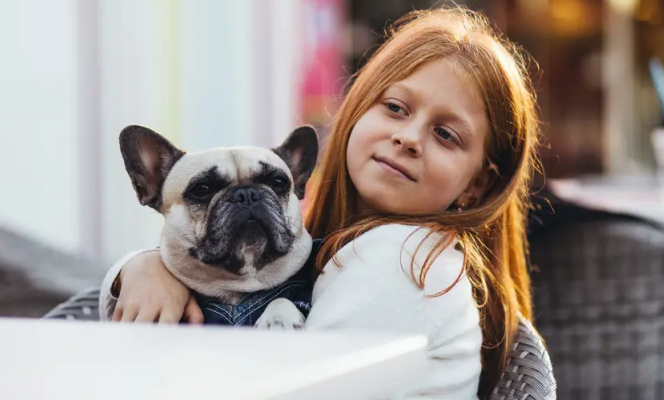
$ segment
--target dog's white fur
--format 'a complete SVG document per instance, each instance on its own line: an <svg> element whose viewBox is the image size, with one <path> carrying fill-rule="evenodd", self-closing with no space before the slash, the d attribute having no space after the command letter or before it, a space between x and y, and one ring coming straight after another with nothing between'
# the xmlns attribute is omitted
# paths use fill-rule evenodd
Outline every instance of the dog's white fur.
<svg viewBox="0 0 664 400"><path fill-rule="evenodd" d="M188 251L202 235L206 228L205 219L193 215L182 200L182 193L190 178L200 172L213 166L232 180L231 185L243 184L242 177L248 177L261 168L260 161L282 168L292 178L289 168L279 156L267 149L255 147L236 147L234 148L220 148L186 154L175 164L165 180L162 190L162 213L165 219L161 243L161 254L165 264L171 273L193 290L207 296L234 301L236 292L252 292L266 289L284 281L297 272L307 259L311 249L312 238L304 227L298 197L291 191L289 201L283 212L286 217L291 231L295 236L292 251L286 255L258 271L250 265L243 268L238 276L223 269L204 264L191 257ZM244 255L251 257L251 249L247 248Z"/></svg>

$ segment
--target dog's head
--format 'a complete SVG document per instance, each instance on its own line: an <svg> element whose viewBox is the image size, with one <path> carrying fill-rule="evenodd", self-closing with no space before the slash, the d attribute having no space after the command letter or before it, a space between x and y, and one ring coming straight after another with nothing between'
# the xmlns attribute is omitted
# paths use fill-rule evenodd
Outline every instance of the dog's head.
<svg viewBox="0 0 664 400"><path fill-rule="evenodd" d="M162 255L167 266L175 275L197 292L222 298L225 291L241 292L260 290L283 281L299 270L306 260L311 247L311 238L304 228L300 211L299 200L304 196L305 186L316 163L318 144L316 133L312 127L304 126L295 129L278 148L272 150L258 147L219 148L193 153L186 153L152 130L139 126L129 126L120 133L120 146L125 166L141 204L149 206L160 212L165 219L162 241Z"/></svg>

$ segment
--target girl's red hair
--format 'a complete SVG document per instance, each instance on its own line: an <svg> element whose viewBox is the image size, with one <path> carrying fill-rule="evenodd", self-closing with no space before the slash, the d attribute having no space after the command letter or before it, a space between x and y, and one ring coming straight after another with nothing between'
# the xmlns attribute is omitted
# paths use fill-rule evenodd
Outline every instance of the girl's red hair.
<svg viewBox="0 0 664 400"><path fill-rule="evenodd" d="M334 120L319 170L310 186L311 194L306 226L312 236L326 239L319 255L318 264L321 269L339 249L367 230L388 223L397 223L421 226L441 235L440 241L428 257L420 276L414 277L421 286L433 260L450 242L450 237L457 237L466 254L465 271L474 288L474 294L480 311L484 342L483 361L489 379L494 379L507 361L517 327L519 313L530 320L532 313L529 272L527 268L526 213L530 181L537 163L536 152L539 125L534 94L522 59L509 43L503 40L491 29L487 20L479 14L460 8L412 12L395 23L388 31L387 41L379 48L358 73ZM351 130L365 112L376 102L387 87L405 78L425 63L443 58L452 59L474 81L482 96L491 130L487 143L485 168L491 168L495 176L494 182L476 206L461 213L453 212L414 216L394 215L358 215L357 193L347 171L346 151Z"/></svg>

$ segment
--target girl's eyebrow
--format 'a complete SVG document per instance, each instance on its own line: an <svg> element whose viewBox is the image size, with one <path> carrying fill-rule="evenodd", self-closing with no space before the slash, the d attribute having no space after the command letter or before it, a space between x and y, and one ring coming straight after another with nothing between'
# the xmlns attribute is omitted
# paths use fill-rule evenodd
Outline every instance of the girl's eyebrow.
<svg viewBox="0 0 664 400"><path fill-rule="evenodd" d="M468 120L457 113L448 109L444 110L446 111L440 113L440 119L448 123L459 126L460 132L472 136L474 132L472 126L468 121ZM384 92L387 94L392 91L401 91L415 99L419 99L417 92L403 83L397 82L387 88Z"/></svg>
<svg viewBox="0 0 664 400"><path fill-rule="evenodd" d="M385 94L386 93L390 91L396 90L405 92L408 95L416 95L416 93L407 86L401 83L395 83L391 85L385 90Z"/></svg>

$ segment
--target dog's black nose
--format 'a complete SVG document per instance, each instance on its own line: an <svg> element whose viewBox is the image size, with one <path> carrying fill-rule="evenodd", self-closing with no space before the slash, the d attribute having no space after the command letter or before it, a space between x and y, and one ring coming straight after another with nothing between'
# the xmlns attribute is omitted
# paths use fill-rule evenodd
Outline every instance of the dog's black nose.
<svg viewBox="0 0 664 400"><path fill-rule="evenodd" d="M237 203L241 204L250 205L263 199L263 194L258 190L251 188L239 188L231 195L230 200L233 203Z"/></svg>

